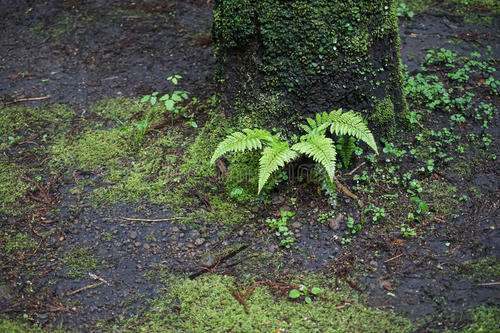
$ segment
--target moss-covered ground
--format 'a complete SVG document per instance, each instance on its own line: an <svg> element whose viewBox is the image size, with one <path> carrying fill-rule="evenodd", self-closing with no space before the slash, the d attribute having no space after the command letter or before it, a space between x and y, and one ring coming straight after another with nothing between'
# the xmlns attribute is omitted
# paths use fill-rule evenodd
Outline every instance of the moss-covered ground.
<svg viewBox="0 0 500 333"><path fill-rule="evenodd" d="M497 301L491 297L498 284L498 260L494 255L497 242L495 212L498 205L497 162L499 88L495 50L469 42L467 51L447 49L419 50L419 69L404 73L404 89L410 108L403 114L396 114L392 98L373 99L374 112L366 120L376 133L381 154L377 157L359 142L350 165L338 163L338 179L360 199L358 203L340 192L328 196L314 177L296 177L294 168L275 173L262 194L257 195L258 153L231 155L212 166L209 160L217 144L228 132L247 127L268 127L257 114L267 111L278 114L288 107L274 95L261 94L254 103L235 105L245 117L232 118L224 115L218 95L198 96L196 89L180 107L186 116L171 114L160 105L140 101L140 96L100 98L86 106L61 104L55 99L32 106L9 102L0 107L0 265L0 332L94 331L115 332L411 332L415 331L496 332L500 316ZM31 33L59 44L92 20L78 21L75 12L31 27ZM157 19L175 19L168 6L127 8L126 23L141 31ZM499 8L493 1L454 1L438 7L449 15L467 16L470 10L480 16L494 17ZM303 296L292 300L288 292L301 286L322 288L309 304ZM284 247L283 237L270 227L269 219L282 220L289 211L285 222L291 247ZM411 11L424 16L432 5L431 1L405 1ZM367 43L365 32L351 46L355 52ZM167 93L179 88L165 81L157 89ZM281 64L276 63L268 70L280 72ZM285 136L288 132L268 128Z"/></svg>

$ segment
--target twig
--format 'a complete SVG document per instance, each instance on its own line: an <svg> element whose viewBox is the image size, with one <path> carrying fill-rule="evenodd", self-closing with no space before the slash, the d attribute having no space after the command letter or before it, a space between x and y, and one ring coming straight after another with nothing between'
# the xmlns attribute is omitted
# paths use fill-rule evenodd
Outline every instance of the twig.
<svg viewBox="0 0 500 333"><path fill-rule="evenodd" d="M98 280L104 283L109 286L110 286L110 283L108 281L101 277L96 275L97 274L89 273L88 273L90 278L95 279L93 280Z"/></svg>
<svg viewBox="0 0 500 333"><path fill-rule="evenodd" d="M34 101L43 100L47 99L51 97L50 95L46 95L48 96L34 97L29 97L16 99L12 101L6 103L6 105L14 104L16 103L28 101Z"/></svg>
<svg viewBox="0 0 500 333"><path fill-rule="evenodd" d="M75 290L70 292L66 293L66 296L71 296L86 290L95 288L100 286L104 284L103 280L102 282L101 280L100 282L89 285L86 286Z"/></svg>
<svg viewBox="0 0 500 333"><path fill-rule="evenodd" d="M478 286L491 286L500 285L500 281L496 281L498 282L484 283L478 284Z"/></svg>
<svg viewBox="0 0 500 333"><path fill-rule="evenodd" d="M404 253L402 253L398 255L384 261L384 263L386 263L396 259L402 256Z"/></svg>
<svg viewBox="0 0 500 333"><path fill-rule="evenodd" d="M218 259L211 265L207 267L203 267L202 269L195 272L189 275L189 279L193 280L194 279L206 273L211 271L229 259L235 256L239 253L247 249L248 245L245 244L232 251Z"/></svg>
<svg viewBox="0 0 500 333"><path fill-rule="evenodd" d="M360 164L351 171L346 175L351 176L358 170L366 164L366 162L363 162Z"/></svg>
<svg viewBox="0 0 500 333"><path fill-rule="evenodd" d="M137 218L119 217L115 218L109 217L111 218L104 218L104 220L123 220L127 221L144 222L165 222L178 219L181 219L181 217L174 217L157 219L153 219Z"/></svg>
<svg viewBox="0 0 500 333"><path fill-rule="evenodd" d="M357 202L357 203L361 208L363 205L363 204L359 198L358 196L357 196L349 190L349 188L341 183L336 177L335 180L334 178L337 187L341 192L350 198Z"/></svg>

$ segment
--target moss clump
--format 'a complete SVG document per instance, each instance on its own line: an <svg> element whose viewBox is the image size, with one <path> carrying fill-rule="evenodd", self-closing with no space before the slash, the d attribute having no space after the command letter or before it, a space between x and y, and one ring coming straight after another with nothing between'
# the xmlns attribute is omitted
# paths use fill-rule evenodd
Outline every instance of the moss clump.
<svg viewBox="0 0 500 333"><path fill-rule="evenodd" d="M370 123L377 127L381 131L386 133L390 133L394 131L394 128L396 116L395 112L394 105L390 96L385 98L377 101L374 105L373 111L370 116Z"/></svg>
<svg viewBox="0 0 500 333"><path fill-rule="evenodd" d="M500 274L500 264L495 257L486 257L478 260L470 261L463 264L459 269L461 273L469 277L473 280L477 282L487 282L496 279Z"/></svg>
<svg viewBox="0 0 500 333"><path fill-rule="evenodd" d="M460 203L457 197L457 188L454 186L444 181L433 181L429 180L422 184L423 188L422 196L424 200L429 203L432 211L443 218L448 218L454 216L457 212Z"/></svg>
<svg viewBox="0 0 500 333"><path fill-rule="evenodd" d="M13 235L5 235L2 237L4 241L3 250L6 254L11 254L15 253L19 251L26 251L34 249L37 245L36 241L27 234L22 232L19 232Z"/></svg>
<svg viewBox="0 0 500 333"><path fill-rule="evenodd" d="M89 248L77 247L72 250L65 255L62 260L65 266L65 269L69 277L75 279L84 277L86 273L91 272L99 268L103 263L97 259L95 255Z"/></svg>
<svg viewBox="0 0 500 333"><path fill-rule="evenodd" d="M129 122L134 116L141 114L144 110L144 106L138 101L132 99L126 98L113 98L109 99L106 99L99 101L91 107L91 111L97 114L104 119L111 121L117 124L121 124Z"/></svg>
<svg viewBox="0 0 500 333"><path fill-rule="evenodd" d="M52 162L54 166L70 166L87 171L92 171L101 168L108 168L117 164L119 160L127 157L130 149L130 145L127 141L126 137L126 132L120 129L113 129L109 130L88 130L78 139L74 142L69 142L63 138L52 147L53 160Z"/></svg>
<svg viewBox="0 0 500 333"><path fill-rule="evenodd" d="M247 309L238 302L232 294L237 287L232 277L213 275L201 277L195 280L182 279L174 281L168 296L155 302L152 309L135 321L130 321L124 325L126 331L161 332L205 332L209 331L232 332L279 332L283 331L298 332L411 332L411 324L406 320L391 313L369 308L349 298L350 305L340 310L336 307L345 300L346 294L327 291L317 300L310 304L296 302L286 299L276 299L266 287L257 287L246 301Z"/></svg>
<svg viewBox="0 0 500 333"><path fill-rule="evenodd" d="M0 332L11 333L41 333L45 331L40 328L40 327L32 325L24 321L18 320L14 320L2 318L0 318Z"/></svg>
<svg viewBox="0 0 500 333"><path fill-rule="evenodd" d="M456 331L462 333L481 333L500 332L499 320L500 322L500 307L490 307L482 306L473 310L472 313L473 323L462 330Z"/></svg>
<svg viewBox="0 0 500 333"><path fill-rule="evenodd" d="M28 140L32 142L43 141L42 143L51 142L59 136L63 135L65 131L69 129L70 122L74 115L71 109L63 105L54 105L46 107L32 108L17 106L0 108L0 150L8 148L16 143Z"/></svg>
<svg viewBox="0 0 500 333"><path fill-rule="evenodd" d="M0 162L0 213L8 214L6 213L12 214L19 206L18 204L20 199L25 195L29 187L25 182L21 180L20 176L21 174L19 169L16 165L7 163Z"/></svg>

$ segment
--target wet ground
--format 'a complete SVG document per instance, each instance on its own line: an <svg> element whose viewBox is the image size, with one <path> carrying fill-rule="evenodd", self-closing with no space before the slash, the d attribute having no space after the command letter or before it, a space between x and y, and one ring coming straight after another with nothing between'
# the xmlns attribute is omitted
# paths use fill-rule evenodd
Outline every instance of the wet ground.
<svg viewBox="0 0 500 333"><path fill-rule="evenodd" d="M203 222L187 225L175 223L175 217L168 207L148 204L120 204L97 209L70 190L73 179L62 179L54 187L58 210L40 215L44 223L34 231L43 235L37 249L28 258L18 258L23 264L4 258L2 266L8 286L0 291L0 313L12 315L28 312L34 321L42 324L61 325L89 332L98 322L119 319L139 312L166 287L158 278L162 273L196 275L207 271L245 276L249 275L266 276L278 271L283 275L291 274L299 268L314 272L334 273L353 282L352 287L363 291L371 305L395 310L414 320L421 320L420 331L460 326L465 319L455 316L479 304L500 305L498 286L484 286L456 272L456 268L467 261L484 257L499 257L498 206L498 165L489 163L477 171L460 190L471 184L478 186L484 194L480 199L462 207L458 217L445 223L438 223L423 237L402 243L398 234L379 234L375 226L363 231L349 247L341 246L339 235L347 228L315 223L315 217L327 202L309 205L307 189L297 205L304 205L293 228L298 236L298 252L282 252L279 258L288 263L285 268L271 257L280 251L273 236L258 218L252 223L234 227ZM42 101L23 102L27 106L49 103L68 103L84 119L90 105L104 98L123 96L134 97L166 88L165 77L175 73L183 75L182 88L201 98L209 96L214 92L213 78L215 63L210 46L211 8L205 0L179 1L16 1L0 0L0 21L4 23L0 36L0 103L10 104L21 98L42 97ZM499 19L488 26L464 24L461 19L440 11L422 14L401 23L403 61L411 72L417 71L428 48L446 47L463 54L478 50L483 52L489 44L496 59L500 54ZM96 277L71 271L71 253L82 260L81 248L89 252ZM0 223L3 229L8 223L22 229L23 219L10 218ZM281 208L284 195L276 195L270 210ZM37 265L36 274L24 274L23 270ZM18 298L29 293L33 299ZM99 287L82 289L99 282ZM461 183L464 179L456 178L453 183ZM498 135L498 115L495 126Z"/></svg>

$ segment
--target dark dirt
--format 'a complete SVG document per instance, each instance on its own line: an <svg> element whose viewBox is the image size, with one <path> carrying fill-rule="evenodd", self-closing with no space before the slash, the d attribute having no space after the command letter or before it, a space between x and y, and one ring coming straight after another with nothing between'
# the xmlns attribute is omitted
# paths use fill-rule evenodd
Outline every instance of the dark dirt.
<svg viewBox="0 0 500 333"><path fill-rule="evenodd" d="M165 219L174 217L167 207L148 205L118 205L104 209L93 208L68 191L72 180L62 180L52 195L57 198L58 212L41 214L40 245L32 256L2 263L2 278L9 282L7 290L0 290L0 312L13 315L27 311L40 324L63 325L82 331L91 331L96 323L139 313L165 287L158 276L171 273L189 275L201 271L261 276L286 275L298 269L315 272L334 272L340 277L353 281L352 286L365 292L371 305L383 308L391 308L421 322L420 331L460 326L466 319L454 316L479 304L500 305L499 286L483 287L456 272L456 267L468 260L489 256L499 257L498 192L498 165L487 165L468 181L479 186L486 195L471 204L463 206L459 217L445 224L438 224L424 237L402 243L398 234L378 235L376 226L365 229L349 247L341 247L339 235L345 231L345 225L333 230L329 225L316 223L316 211L326 206L326 202L311 203L307 187L299 196L298 207L306 207L296 216L298 243L296 252L285 252L278 263L271 255L279 250L274 237L260 220L237 227L210 224L180 225L172 221L151 222L129 221L122 218ZM214 90L212 79L215 63L210 47L211 8L206 1L18 1L0 0L0 20L3 24L0 40L0 101L8 103L18 98L50 95L47 103L68 103L83 113L94 102L106 97L136 96L165 88L165 77L176 72L184 76L182 87L199 97L210 96ZM427 49L444 46L465 54L491 45L497 59L500 52L498 19L489 27L466 25L453 17L437 13L421 15L401 24L402 49L404 62L411 72L418 70ZM86 275L76 279L69 277L67 268L60 259L76 248L88 248L101 263L93 272L110 284L71 295L67 294L96 282ZM7 222L23 229L23 220L0 221L2 228ZM276 198L271 211L278 211L280 198ZM344 205L353 208L354 203L341 199ZM37 273L23 274L27 267ZM240 252L234 250L241 246L249 246ZM36 105L41 102L30 102L26 105ZM31 298L16 297L29 294ZM357 279L350 275L355 270Z"/></svg>

